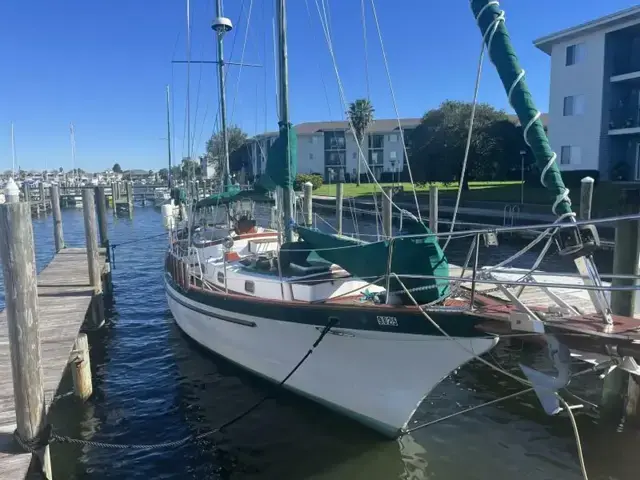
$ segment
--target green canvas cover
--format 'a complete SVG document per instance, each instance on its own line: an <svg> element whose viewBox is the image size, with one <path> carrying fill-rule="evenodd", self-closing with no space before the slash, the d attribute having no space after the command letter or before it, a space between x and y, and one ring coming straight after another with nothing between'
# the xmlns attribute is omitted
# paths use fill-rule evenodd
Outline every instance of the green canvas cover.
<svg viewBox="0 0 640 480"><path fill-rule="evenodd" d="M426 275L445 278L439 279L412 279L400 277L407 288L430 287L411 292L416 300L422 304L437 301L449 294L449 268L447 260L434 235L420 238L411 238L395 237L393 242L383 241L368 243L347 237L324 233L314 229L298 226L297 231L302 240L321 257L328 261L339 265L354 276L371 280L386 275L390 244L393 245L391 272L400 275ZM413 233L431 233L427 227L419 222L412 229ZM402 290L402 286L393 278L389 287L392 292Z"/></svg>
<svg viewBox="0 0 640 480"><path fill-rule="evenodd" d="M252 200L256 202L273 203L273 199L270 198L265 191L259 190L247 190L241 191L238 185L228 185L227 191L211 195L197 202L196 209L226 205L233 202L244 200Z"/></svg>
<svg viewBox="0 0 640 480"><path fill-rule="evenodd" d="M258 184L260 187L270 191L274 191L276 187L288 188L293 189L294 182L297 172L297 136L294 128L292 124L281 123L279 129L279 136L269 148L265 173L261 175Z"/></svg>

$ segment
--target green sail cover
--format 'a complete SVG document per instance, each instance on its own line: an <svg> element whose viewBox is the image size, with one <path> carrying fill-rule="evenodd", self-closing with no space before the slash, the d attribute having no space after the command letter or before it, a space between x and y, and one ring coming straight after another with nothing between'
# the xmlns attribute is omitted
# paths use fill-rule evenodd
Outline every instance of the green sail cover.
<svg viewBox="0 0 640 480"><path fill-rule="evenodd" d="M507 93L512 89L510 101L523 128L534 118L538 111L524 78L516 82L522 69L519 63L504 21L498 22L497 29L490 43L491 32L487 33L493 22L501 13L498 3L487 0L471 0L470 4L474 15L478 20L478 24L489 50L490 57L496 68L502 83ZM537 167L542 171L553 154L541 121L537 119L528 130L527 139L535 158ZM546 172L544 180L547 188L553 196L552 202L561 197L565 189L561 174L555 161ZM565 199L558 203L555 214L560 215L572 212L571 203Z"/></svg>
<svg viewBox="0 0 640 480"><path fill-rule="evenodd" d="M446 258L435 237L410 238L396 237L393 242L385 241L366 243L352 238L323 233L314 229L298 226L297 231L301 239L323 259L339 265L354 276L371 280L386 275L390 244L393 245L391 272L398 274L407 288L427 287L411 292L415 299L422 304L437 301L445 297L449 292L449 266ZM402 275L424 275L444 278L424 279L402 278ZM389 287L392 292L401 291L403 287L393 278ZM429 229L422 224L417 224L414 233L431 233Z"/></svg>
<svg viewBox="0 0 640 480"><path fill-rule="evenodd" d="M294 182L297 172L297 136L294 128L292 124L286 124L280 123L279 136L269 148L265 173L261 175L258 184L261 187L269 191L273 191L278 187L293 189Z"/></svg>
<svg viewBox="0 0 640 480"><path fill-rule="evenodd" d="M241 191L239 185L228 185L226 191L211 195L197 202L196 209L199 209L207 207L214 207L224 205L238 201L245 200L251 200L257 202L273 203L273 199L268 196L266 191L260 190L245 190Z"/></svg>

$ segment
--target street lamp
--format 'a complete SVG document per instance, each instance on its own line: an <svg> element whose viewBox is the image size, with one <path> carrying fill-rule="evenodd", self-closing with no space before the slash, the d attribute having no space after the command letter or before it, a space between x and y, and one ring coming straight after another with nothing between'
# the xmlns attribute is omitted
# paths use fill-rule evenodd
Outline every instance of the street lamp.
<svg viewBox="0 0 640 480"><path fill-rule="evenodd" d="M521 161L521 189L520 202L521 206L524 202L523 200L524 198L524 164L525 156L527 152L526 150L522 149L521 151L520 149Z"/></svg>

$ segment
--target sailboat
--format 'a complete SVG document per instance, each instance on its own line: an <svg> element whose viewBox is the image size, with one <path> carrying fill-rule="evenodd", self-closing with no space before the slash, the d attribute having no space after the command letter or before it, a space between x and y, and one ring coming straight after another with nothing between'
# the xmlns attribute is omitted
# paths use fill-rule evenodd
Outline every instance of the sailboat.
<svg viewBox="0 0 640 480"><path fill-rule="evenodd" d="M461 275L453 275L457 267L450 265L436 235L417 219L405 223L406 235L369 243L339 235L324 233L293 221L292 185L295 176L296 136L289 119L285 0L276 0L280 112L279 135L269 152L264 187L278 192L284 232L277 248L237 255L232 242L223 243L219 258L194 256L184 236L173 236L166 256L164 282L168 304L179 327L197 343L250 371L358 421L392 438L403 434L420 402L450 373L495 347L500 336L486 332L486 326L497 321L534 334L558 324L610 325L609 331L628 327L632 319L612 316L602 290L590 290L596 313L586 315L554 295L558 308L532 307L510 291L508 281L498 277L499 273L467 265L482 237L493 232L477 231ZM538 161L544 182L556 199L553 208L562 221L552 226L560 254L571 256L592 285L601 286L591 255L598 238L594 228L575 227L568 195L519 67L497 1L472 0L471 6L491 56ZM484 279L506 292L504 300L476 287ZM565 368L566 347L553 339L553 352L560 352L557 369ZM522 368L534 385L544 374ZM224 198L231 202L238 194L228 191ZM629 343L630 339L615 338L616 343ZM548 399L536 390L544 404ZM553 244L549 239L543 253Z"/></svg>
<svg viewBox="0 0 640 480"><path fill-rule="evenodd" d="M233 252L236 258L260 252L275 250L278 244L278 234L276 230L259 226L254 217L252 196L253 192L243 192L238 185L232 184L229 163L229 147L226 114L225 62L223 52L224 35L233 29L233 25L230 19L223 17L221 1L217 0L216 5L216 17L211 25L217 37L217 60L222 144L222 190L201 200L194 199L187 229L181 232L180 238L188 244L185 250L191 263L199 265L206 261L221 261L226 250ZM169 91L167 86L167 131L170 139L169 108ZM175 199L179 205L185 206L180 194L175 194ZM171 147L169 141L169 163L171 167ZM267 199L262 193L258 193L256 198ZM172 224L176 222L170 221L165 223Z"/></svg>

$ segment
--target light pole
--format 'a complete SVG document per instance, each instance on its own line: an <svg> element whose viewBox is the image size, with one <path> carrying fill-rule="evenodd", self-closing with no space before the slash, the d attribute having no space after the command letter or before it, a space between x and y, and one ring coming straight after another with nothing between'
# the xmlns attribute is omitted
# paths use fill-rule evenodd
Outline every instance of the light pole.
<svg viewBox="0 0 640 480"><path fill-rule="evenodd" d="M526 150L522 149L521 151L520 149L521 161L521 187L520 204L522 205L524 202L524 163L526 152L527 154Z"/></svg>

